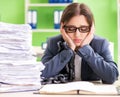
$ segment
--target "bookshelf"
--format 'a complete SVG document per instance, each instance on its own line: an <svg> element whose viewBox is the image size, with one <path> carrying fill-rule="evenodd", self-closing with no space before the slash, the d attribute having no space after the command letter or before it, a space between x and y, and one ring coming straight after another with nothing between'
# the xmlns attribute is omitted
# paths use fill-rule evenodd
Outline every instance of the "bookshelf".
<svg viewBox="0 0 120 97"><path fill-rule="evenodd" d="M60 9L57 7L63 7L63 8L69 4L71 3L31 3L31 0L25 0L25 22L26 24L28 20L27 16L28 18L28 14L29 8L33 7L32 8L38 7L37 8L48 8L52 7ZM41 28L37 27L37 28L32 30L32 32L59 32L59 29L54 29L54 27L52 28ZM50 15L53 14L52 12ZM45 9L43 9L43 10L44 10ZM37 15L37 17L38 17L38 16Z"/></svg>
<svg viewBox="0 0 120 97"><path fill-rule="evenodd" d="M59 29L34 29L31 31L36 32L59 32Z"/></svg>
<svg viewBox="0 0 120 97"><path fill-rule="evenodd" d="M38 23L36 28L34 29L32 29L32 38L33 38L32 40L33 50L38 58L38 60L40 60L39 57L40 59L43 54L44 50L42 48L42 43L46 42L46 40L47 38L55 35L59 33L59 29L55 29L54 26L54 10L58 9L59 10L63 10L63 8L69 4L71 3L48 3L49 0L48 1L46 0L44 2L41 0L42 1L32 0L25 0L25 24L29 23L28 22L28 11L33 9L34 11L34 9L37 10L37 18L40 18L38 19L37 19L37 23ZM46 18L50 21L46 21L45 19ZM48 18L49 16L49 20ZM33 1L35 2L32 2Z"/></svg>

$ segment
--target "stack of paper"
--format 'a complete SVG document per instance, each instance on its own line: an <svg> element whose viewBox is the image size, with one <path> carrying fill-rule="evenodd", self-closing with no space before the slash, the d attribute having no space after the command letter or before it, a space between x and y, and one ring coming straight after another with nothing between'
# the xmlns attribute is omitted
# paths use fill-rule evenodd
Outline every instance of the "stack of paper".
<svg viewBox="0 0 120 97"><path fill-rule="evenodd" d="M40 71L44 69L44 65L40 62L29 63L23 62L22 64L22 60L20 63L0 63L0 81L1 85L0 88L0 92L7 92L22 91L35 90L40 89L41 85L41 79L40 77L41 73Z"/></svg>
<svg viewBox="0 0 120 97"><path fill-rule="evenodd" d="M31 27L29 25L25 24L14 24L4 23L0 22L0 83L2 84L0 87L0 92L20 91L31 90L39 89L41 85L40 80L41 82L41 72L44 68L44 65L40 62L36 62L36 58L37 57L33 56L32 45ZM4 85L4 89L3 87ZM9 86L9 90L8 88Z"/></svg>
<svg viewBox="0 0 120 97"><path fill-rule="evenodd" d="M21 63L23 62L19 63L19 65L14 63L0 63L0 82L2 82L12 84L20 84L18 85L22 84L20 85L27 84L34 84L39 85L40 83L40 77L41 73L40 71L44 68L42 64L43 63L38 62L34 63L36 62L32 63L23 63L25 62Z"/></svg>
<svg viewBox="0 0 120 97"><path fill-rule="evenodd" d="M11 61L18 60L16 61L23 60L23 61L26 60L24 61L29 60L36 61L36 58L32 55L32 53L33 55L31 42L32 40L31 27L28 25L26 24L22 25L24 24L19 25L21 24L18 25L14 24L0 23L0 61L4 61L9 60Z"/></svg>

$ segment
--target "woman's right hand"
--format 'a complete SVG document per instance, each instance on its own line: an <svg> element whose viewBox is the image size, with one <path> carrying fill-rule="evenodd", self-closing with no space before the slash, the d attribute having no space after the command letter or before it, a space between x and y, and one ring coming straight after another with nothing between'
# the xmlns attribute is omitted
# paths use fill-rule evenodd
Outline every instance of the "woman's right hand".
<svg viewBox="0 0 120 97"><path fill-rule="evenodd" d="M61 24L60 31L61 33L63 38L70 48L74 51L75 51L76 46L72 40L67 34L63 28L63 24Z"/></svg>

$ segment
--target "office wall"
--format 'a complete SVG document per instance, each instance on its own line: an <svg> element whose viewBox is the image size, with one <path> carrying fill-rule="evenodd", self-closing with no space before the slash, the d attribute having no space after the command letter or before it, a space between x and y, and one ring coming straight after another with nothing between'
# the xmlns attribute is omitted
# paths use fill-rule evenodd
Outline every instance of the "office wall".
<svg viewBox="0 0 120 97"><path fill-rule="evenodd" d="M4 22L15 23L20 23L20 24L24 23L24 0L0 0L0 21Z"/></svg>
<svg viewBox="0 0 120 97"><path fill-rule="evenodd" d="M117 29L117 0L98 0L100 1L96 0L77 0L78 2L87 4L91 9L94 15L95 21L96 32L94 33L98 35L106 38L110 41L114 43L114 58L117 63L118 49L118 45L117 45L118 43L117 34L118 36L117 32L118 34Z"/></svg>
<svg viewBox="0 0 120 97"><path fill-rule="evenodd" d="M118 48L117 43L117 4L117 0L85 0L73 0L76 1L85 3L90 7L94 14L96 27L96 34L101 36L107 38L109 41L114 42L114 53L115 57L114 58L117 63ZM13 23L17 23L21 24L24 23L24 0L0 0L0 21L5 22ZM41 45L41 42L45 42L47 37L55 35L59 33L43 33L35 32L37 33L33 33L33 45L37 46ZM48 0L31 0L34 1L42 1L46 2ZM49 11L47 8L46 11ZM44 19L46 18L45 16ZM48 24L49 26L49 23Z"/></svg>

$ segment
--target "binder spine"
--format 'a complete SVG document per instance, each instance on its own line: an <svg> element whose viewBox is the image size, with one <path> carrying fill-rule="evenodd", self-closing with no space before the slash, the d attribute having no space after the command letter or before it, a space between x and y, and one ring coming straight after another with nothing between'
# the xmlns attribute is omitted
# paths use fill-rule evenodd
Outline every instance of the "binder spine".
<svg viewBox="0 0 120 97"><path fill-rule="evenodd" d="M74 1L72 0L48 0L49 3L72 3Z"/></svg>
<svg viewBox="0 0 120 97"><path fill-rule="evenodd" d="M32 28L31 24L32 26L32 11L30 10L28 10L28 12L27 16L28 14L27 18L27 22Z"/></svg>
<svg viewBox="0 0 120 97"><path fill-rule="evenodd" d="M68 3L72 3L74 1L72 0L67 0Z"/></svg>
<svg viewBox="0 0 120 97"><path fill-rule="evenodd" d="M54 0L49 0L49 3L54 3Z"/></svg>
<svg viewBox="0 0 120 97"><path fill-rule="evenodd" d="M54 27L55 29L59 29L60 28L59 19L59 12L60 11L56 10L54 12Z"/></svg>
<svg viewBox="0 0 120 97"><path fill-rule="evenodd" d="M32 13L32 28L35 29L36 29L37 25L37 11L33 10Z"/></svg>
<svg viewBox="0 0 120 97"><path fill-rule="evenodd" d="M60 27L60 22L63 11L64 10L55 10L54 13L54 27L55 29L59 29Z"/></svg>

